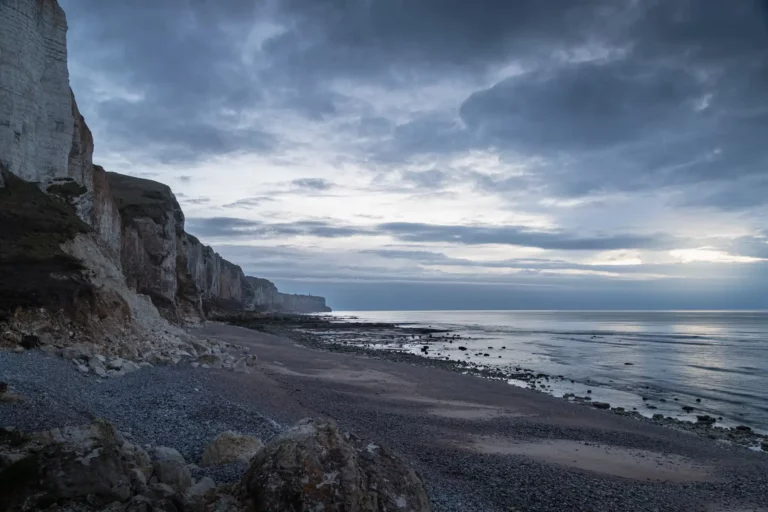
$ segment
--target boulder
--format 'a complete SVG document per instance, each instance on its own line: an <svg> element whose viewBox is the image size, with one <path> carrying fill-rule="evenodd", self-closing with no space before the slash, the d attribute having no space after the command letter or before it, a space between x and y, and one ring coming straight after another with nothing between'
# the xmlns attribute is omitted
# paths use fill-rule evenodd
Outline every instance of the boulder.
<svg viewBox="0 0 768 512"><path fill-rule="evenodd" d="M167 460L174 461L178 462L182 464L187 464L184 458L178 451L173 448L161 446L158 446L153 449L152 453L154 460Z"/></svg>
<svg viewBox="0 0 768 512"><path fill-rule="evenodd" d="M131 361L124 360L121 369L121 371L127 374L127 373L131 373L140 370L141 368L139 365Z"/></svg>
<svg viewBox="0 0 768 512"><path fill-rule="evenodd" d="M198 357L197 361L202 365L206 365L211 368L221 368L222 364L222 359L220 356L213 354L205 354Z"/></svg>
<svg viewBox="0 0 768 512"><path fill-rule="evenodd" d="M100 358L93 357L89 359L88 364L89 368L97 375L100 377L106 377L106 369L103 362Z"/></svg>
<svg viewBox="0 0 768 512"><path fill-rule="evenodd" d="M178 492L183 492L192 485L192 479L190 471L184 464L177 461L169 460L159 460L154 463L153 467L154 471L154 475L159 483L166 484Z"/></svg>
<svg viewBox="0 0 768 512"><path fill-rule="evenodd" d="M103 420L98 420L87 426L55 429L24 438L17 436L3 436L0 440L0 452L13 455L0 458L0 483L0 510L11 510L24 504L24 510L37 510L46 508L51 503L68 503L87 498L91 504L105 507L114 501L124 501L140 490L142 486L135 473L147 456L136 447L128 444L111 424Z"/></svg>
<svg viewBox="0 0 768 512"><path fill-rule="evenodd" d="M107 363L106 368L110 370L120 371L122 369L125 362L122 358L116 358L111 360Z"/></svg>
<svg viewBox="0 0 768 512"><path fill-rule="evenodd" d="M198 482L194 485L187 489L186 494L187 498L191 500L196 500L201 498L207 493L216 487L215 483L212 479L208 477L204 477Z"/></svg>
<svg viewBox="0 0 768 512"><path fill-rule="evenodd" d="M226 464L238 461L248 462L256 453L262 449L264 445L261 440L253 436L241 435L234 432L224 432L206 446L201 461L201 466L208 466Z"/></svg>
<svg viewBox="0 0 768 512"><path fill-rule="evenodd" d="M242 373L249 373L249 366L246 358L242 358L233 363L232 368L235 372Z"/></svg>
<svg viewBox="0 0 768 512"><path fill-rule="evenodd" d="M353 436L342 433L333 421L321 419L307 419L274 439L254 457L242 481L246 510L254 512L269 510L320 510L331 511L352 510L360 512L386 512L431 511L431 506L422 483L414 470L384 448L364 442Z"/></svg>

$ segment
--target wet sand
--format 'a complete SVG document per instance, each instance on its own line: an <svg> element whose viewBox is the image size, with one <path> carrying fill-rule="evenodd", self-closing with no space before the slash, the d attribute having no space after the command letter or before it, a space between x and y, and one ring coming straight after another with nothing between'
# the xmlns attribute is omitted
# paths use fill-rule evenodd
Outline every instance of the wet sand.
<svg viewBox="0 0 768 512"><path fill-rule="evenodd" d="M235 343L258 354L260 361L258 371L247 375L215 371L217 388L288 422L316 414L333 418L346 429L396 449L423 474L437 510L661 510L768 510L768 455L575 404L529 390L451 371L346 354L313 350L277 336L211 322L196 333Z"/></svg>

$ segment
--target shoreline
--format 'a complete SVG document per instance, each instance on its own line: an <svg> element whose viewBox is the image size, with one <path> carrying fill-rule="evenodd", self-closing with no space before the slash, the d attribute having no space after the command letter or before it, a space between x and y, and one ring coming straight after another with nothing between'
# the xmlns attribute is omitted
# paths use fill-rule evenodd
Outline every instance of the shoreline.
<svg viewBox="0 0 768 512"><path fill-rule="evenodd" d="M581 396L569 393L559 396L552 393L551 382L573 381L561 375L555 376L517 365L513 373L500 368L490 368L471 362L449 359L440 359L411 352L372 347L383 344L369 338L371 330L395 331L405 338L416 335L425 335L429 337L418 341L426 347L430 344L449 339L450 330L416 327L403 327L397 324L382 322L337 322L333 317L296 314L260 314L221 318L216 321L284 337L311 349L348 354L447 370L485 379L505 382L509 385L524 388L572 403L603 410L611 413L656 425L690 433L716 441L727 442L755 451L768 452L768 436L754 431L749 427L741 425L730 427L716 424L718 418L702 414L697 416L696 422L655 413L650 416L643 415L638 409L628 410L624 407L594 400L589 395ZM356 332L370 341L367 345L323 341L322 336L312 330ZM451 338L455 341L467 340L467 338Z"/></svg>

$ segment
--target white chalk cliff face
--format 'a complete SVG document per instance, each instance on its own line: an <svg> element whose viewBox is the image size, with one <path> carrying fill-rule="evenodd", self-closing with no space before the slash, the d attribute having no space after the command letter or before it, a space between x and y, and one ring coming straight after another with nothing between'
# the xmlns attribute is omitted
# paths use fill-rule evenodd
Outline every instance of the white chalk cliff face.
<svg viewBox="0 0 768 512"><path fill-rule="evenodd" d="M72 178L86 187L90 179L84 166L70 168L69 156L75 132L73 117L73 99L70 93L66 42L67 24L65 14L56 1L4 0L0 4L0 19L2 23L0 34L0 81L0 157L8 170L28 181L48 182L56 178Z"/></svg>
<svg viewBox="0 0 768 512"><path fill-rule="evenodd" d="M326 305L319 298L281 295L269 280L252 286L240 267L228 261L184 231L184 216L170 188L160 183L112 173L92 164L94 140L70 89L66 47L67 20L56 0L0 0L0 322L22 318L34 321L35 312L47 311L50 317L65 309L96 336L119 336L127 332L175 332L161 316L175 323L198 322L206 309L232 311L245 309L310 311Z"/></svg>

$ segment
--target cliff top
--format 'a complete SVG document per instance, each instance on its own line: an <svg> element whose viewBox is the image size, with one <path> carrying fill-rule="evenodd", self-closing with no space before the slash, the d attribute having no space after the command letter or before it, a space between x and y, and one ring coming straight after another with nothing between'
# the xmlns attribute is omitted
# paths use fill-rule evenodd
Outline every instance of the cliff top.
<svg viewBox="0 0 768 512"><path fill-rule="evenodd" d="M147 217L159 224L163 224L167 213L172 212L183 225L184 218L181 209L171 189L167 185L154 181L121 174L113 172L106 172L111 191L116 201L124 224L132 224L137 218Z"/></svg>

